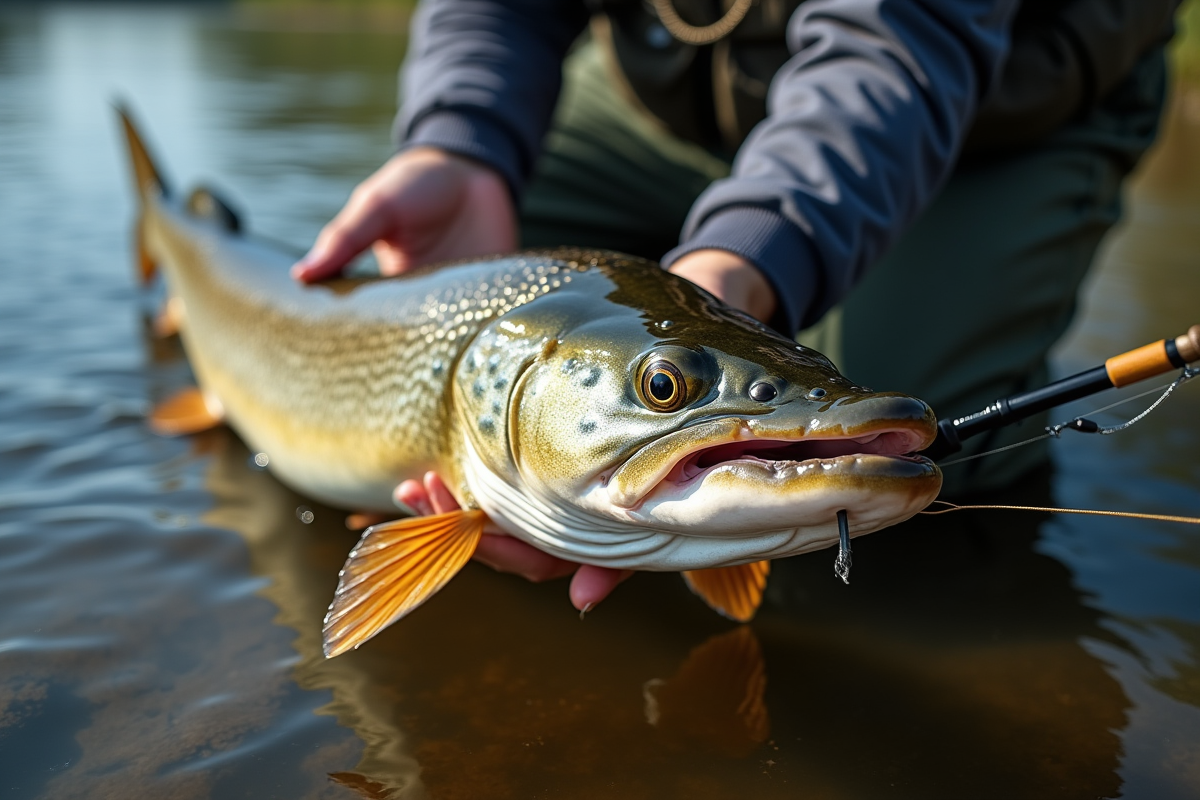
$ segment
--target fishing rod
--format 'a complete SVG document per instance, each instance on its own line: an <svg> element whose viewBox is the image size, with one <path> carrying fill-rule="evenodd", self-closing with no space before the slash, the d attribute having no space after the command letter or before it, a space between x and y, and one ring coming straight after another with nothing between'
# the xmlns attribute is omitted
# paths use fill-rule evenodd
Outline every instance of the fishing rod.
<svg viewBox="0 0 1200 800"><path fill-rule="evenodd" d="M1183 373L1154 404L1133 419L1119 426L1104 428L1082 417L1047 428L1045 434L999 449L1004 450L1058 434L1064 428L1086 432L1112 433L1129 426L1148 413L1160 403L1181 383L1200 374L1200 368L1190 369L1189 364L1200 360L1200 325L1193 325L1183 334L1173 339L1163 339L1110 358L1102 365L1054 382L1034 391L1020 393L995 401L976 413L939 421L937 439L920 454L936 461L961 450L965 439L1012 424L1055 406L1092 395L1107 389L1124 387L1181 368ZM945 507L935 510L926 509L922 514L938 515L968 509L1002 509L1118 516L1195 524L1200 524L1200 518L1113 511L998 505L960 506L942 501L934 501ZM852 562L848 515L845 509L837 512L839 543L833 572L847 585ZM963 459L967 460L998 452L993 450Z"/></svg>
<svg viewBox="0 0 1200 800"><path fill-rule="evenodd" d="M1178 369L1187 369L1189 363L1200 361L1200 325L1193 325L1183 334L1173 339L1163 339L1110 358L1102 365L1054 382L1042 388L1013 395L993 402L980 411L960 417L940 420L936 441L920 454L936 461L961 450L963 441L971 437L1012 424L1055 406L1092 395L1107 389L1124 387ZM1101 429L1096 423L1080 417L1063 426L1083 432L1095 432ZM1057 428L1048 433L1057 434Z"/></svg>

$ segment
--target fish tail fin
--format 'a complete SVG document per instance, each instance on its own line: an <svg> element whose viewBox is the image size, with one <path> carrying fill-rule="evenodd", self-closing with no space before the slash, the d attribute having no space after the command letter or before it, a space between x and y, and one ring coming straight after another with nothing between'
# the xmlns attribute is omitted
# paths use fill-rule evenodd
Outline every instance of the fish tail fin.
<svg viewBox="0 0 1200 800"><path fill-rule="evenodd" d="M140 211L135 229L135 249L138 255L138 270L143 283L149 283L157 272L157 264L146 247L144 231L144 208L150 198L156 195L168 195L168 189L146 145L132 120L130 113L122 104L118 103L115 108L121 123L128 148L130 162L133 172L135 188L139 199Z"/></svg>
<svg viewBox="0 0 1200 800"><path fill-rule="evenodd" d="M129 151L129 156L135 179L135 188L140 199L144 202L147 197L155 193L168 194L167 186L153 159L128 110L123 104L117 102L115 109L120 119Z"/></svg>

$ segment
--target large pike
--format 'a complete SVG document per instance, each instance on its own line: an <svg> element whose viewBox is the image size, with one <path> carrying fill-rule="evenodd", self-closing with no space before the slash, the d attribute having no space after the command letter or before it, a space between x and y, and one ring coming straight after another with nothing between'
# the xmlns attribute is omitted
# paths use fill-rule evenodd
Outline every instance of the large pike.
<svg viewBox="0 0 1200 800"><path fill-rule="evenodd" d="M270 467L283 482L326 503L354 509L393 509L392 490L402 480L436 470L464 510L374 526L350 554L326 623L326 653L332 656L359 644L430 597L469 560L487 521L550 554L582 563L640 570L683 571L693 589L716 609L736 619L749 619L760 602L769 560L829 546L838 540L837 513L846 509L852 535L865 534L907 519L928 504L940 489L940 471L917 453L934 439L936 420L926 404L904 395L866 390L846 380L824 356L776 333L651 262L611 253L564 250L501 257L425 270L402 278L338 281L306 287L288 277L293 256L240 234L236 219L212 193L200 189L183 199L170 195L128 118L122 115L142 205L139 227L144 271L160 265L175 303L182 306L181 335L206 400L187 414L223 417L256 450L268 454Z"/></svg>

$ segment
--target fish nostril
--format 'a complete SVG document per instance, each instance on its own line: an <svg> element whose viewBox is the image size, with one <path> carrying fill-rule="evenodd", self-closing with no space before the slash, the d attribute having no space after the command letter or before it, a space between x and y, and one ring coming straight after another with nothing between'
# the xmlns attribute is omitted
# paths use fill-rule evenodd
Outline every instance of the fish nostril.
<svg viewBox="0 0 1200 800"><path fill-rule="evenodd" d="M750 386L749 393L750 397L754 400L760 402L768 402L776 398L778 394L778 390L770 383L766 381L759 381Z"/></svg>
<svg viewBox="0 0 1200 800"><path fill-rule="evenodd" d="M823 398L827 395L827 391L820 387L814 387L807 393L807 397L811 399L819 399Z"/></svg>

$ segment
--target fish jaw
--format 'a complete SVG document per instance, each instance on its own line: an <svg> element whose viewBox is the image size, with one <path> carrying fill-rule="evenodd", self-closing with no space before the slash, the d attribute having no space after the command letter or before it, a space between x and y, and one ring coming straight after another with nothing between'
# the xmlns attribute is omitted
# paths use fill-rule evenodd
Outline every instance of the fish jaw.
<svg viewBox="0 0 1200 800"><path fill-rule="evenodd" d="M754 456L732 459L705 468L686 478L688 466L666 478L637 506L625 512L630 521L695 536L752 537L764 531L814 529L822 547L837 540L835 518L839 509L848 511L854 534L868 533L904 521L928 505L941 489L941 472L930 460L917 456L853 453L827 458L812 458L801 461L764 459Z"/></svg>
<svg viewBox="0 0 1200 800"><path fill-rule="evenodd" d="M791 428L775 425L770 418L726 418L699 423L660 438L637 451L608 476L600 476L585 494L584 503L595 513L690 536L727 538L809 528L827 545L836 539L835 514L844 508L850 515L853 533L864 534L908 519L934 499L941 487L941 472L929 459L913 454L929 445L937 430L925 404L902 396L878 396L861 402L858 424L829 424L813 420L809 425Z"/></svg>

